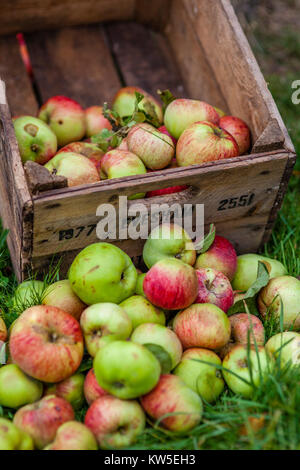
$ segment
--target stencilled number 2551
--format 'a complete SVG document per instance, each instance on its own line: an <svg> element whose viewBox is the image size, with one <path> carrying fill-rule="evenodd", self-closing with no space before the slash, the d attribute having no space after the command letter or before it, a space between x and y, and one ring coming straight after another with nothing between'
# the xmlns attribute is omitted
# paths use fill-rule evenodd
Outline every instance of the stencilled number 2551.
<svg viewBox="0 0 300 470"><path fill-rule="evenodd" d="M239 207L245 207L249 206L253 203L255 196L254 192L253 194L243 195L239 197L234 197L229 199L225 199L219 202L219 204L218 211L222 211L232 209Z"/></svg>

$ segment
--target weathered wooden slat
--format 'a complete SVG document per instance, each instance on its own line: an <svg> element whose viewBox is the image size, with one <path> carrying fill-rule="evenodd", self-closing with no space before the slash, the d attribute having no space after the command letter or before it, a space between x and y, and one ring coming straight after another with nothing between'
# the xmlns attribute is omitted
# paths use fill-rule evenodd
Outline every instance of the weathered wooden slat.
<svg viewBox="0 0 300 470"><path fill-rule="evenodd" d="M153 28L162 31L168 19L169 14L171 5L173 0L151 0L149 3L149 0L136 0L135 20L139 23L147 24Z"/></svg>

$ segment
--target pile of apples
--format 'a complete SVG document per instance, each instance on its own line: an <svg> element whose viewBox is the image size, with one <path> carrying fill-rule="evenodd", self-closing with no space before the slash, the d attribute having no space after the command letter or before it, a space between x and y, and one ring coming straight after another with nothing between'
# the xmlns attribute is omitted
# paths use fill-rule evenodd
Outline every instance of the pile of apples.
<svg viewBox="0 0 300 470"><path fill-rule="evenodd" d="M288 275L284 266L278 261L254 254L237 255L228 239L218 236L200 253L184 229L174 224L162 224L152 231L144 246L143 257L147 272L138 271L127 254L112 244L101 242L88 246L77 255L70 268L67 279L58 281L46 287L41 281L31 280L19 285L14 296L15 305L30 305L7 330L4 322L0 321L0 340L7 341L8 359L0 369L0 405L15 410L13 421L0 418L0 449L89 450L119 448L132 445L145 428L147 415L151 425L176 433L187 433L201 422L204 404L215 402L226 386L233 392L246 398L253 396L254 388L262 383L279 353L284 363L300 364L300 280ZM256 280L259 261L267 268L270 280L259 293L257 303L260 315L252 315L245 307L231 316L229 309L242 298ZM271 337L265 345L264 319L270 314L279 319L283 307L283 327L288 330ZM84 409L84 403L89 404L83 423L76 421L74 411ZM35 298L41 298L40 305L35 305ZM89 370L85 366L92 359Z"/></svg>
<svg viewBox="0 0 300 470"><path fill-rule="evenodd" d="M13 118L16 137L23 163L30 160L45 166L50 172L66 177L69 187L98 182L102 180L137 175L166 168L200 165L217 160L236 157L245 153L249 150L251 142L250 130L245 122L235 116L226 116L223 111L199 100L169 98L164 108L157 99L142 89L135 87L125 87L118 92L113 100L111 112L101 106L93 106L84 110L78 102L64 96L56 96L49 99L39 110L38 117L22 116ZM187 186L176 186L147 193L148 197L182 191ZM144 197L145 193L132 196L133 199ZM100 145L95 136L107 145Z"/></svg>

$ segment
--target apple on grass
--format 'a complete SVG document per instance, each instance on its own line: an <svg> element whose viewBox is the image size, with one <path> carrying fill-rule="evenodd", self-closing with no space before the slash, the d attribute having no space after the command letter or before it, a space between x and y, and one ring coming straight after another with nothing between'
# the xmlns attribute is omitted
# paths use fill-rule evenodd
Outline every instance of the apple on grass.
<svg viewBox="0 0 300 470"><path fill-rule="evenodd" d="M25 281L18 285L15 291L13 298L13 307L18 310L22 309L23 310L32 306L41 304L44 293L45 288L45 284L41 281L33 280L28 280L30 281Z"/></svg>
<svg viewBox="0 0 300 470"><path fill-rule="evenodd" d="M69 280L63 280L55 282L48 287L44 292L42 304L56 307L68 313L78 320L79 320L82 313L86 306L76 295L73 291L70 284Z"/></svg>
<svg viewBox="0 0 300 470"><path fill-rule="evenodd" d="M176 375L166 374L161 376L157 386L149 393L141 398L141 404L146 413L155 421L157 425L162 426L168 430L173 432L180 433L187 432L193 429L196 425L200 423L202 417L203 407L201 398L178 377Z"/></svg>
<svg viewBox="0 0 300 470"><path fill-rule="evenodd" d="M164 123L167 129L175 139L179 139L180 137L186 129L196 122L201 121L208 121L216 125L219 123L219 116L216 110L209 104L199 100L183 99L177 99L169 104L165 112Z"/></svg>
<svg viewBox="0 0 300 470"><path fill-rule="evenodd" d="M46 124L41 120L31 116L20 116L14 120L14 128L22 162L31 161L41 164L47 163L55 154L57 150L57 140L56 136L47 124Z"/></svg>
<svg viewBox="0 0 300 470"><path fill-rule="evenodd" d="M196 270L198 281L199 288L197 297L194 303L208 303L213 304L217 306L226 313L233 304L233 291L229 280L223 273L210 268L201 268Z"/></svg>
<svg viewBox="0 0 300 470"><path fill-rule="evenodd" d="M108 119L105 118L103 114L103 106L91 106L85 110L86 130L86 137L90 137L101 132L104 128L105 129L111 130L112 128L111 124Z"/></svg>
<svg viewBox="0 0 300 470"><path fill-rule="evenodd" d="M233 158L239 156L239 148L234 138L229 133L208 121L200 121L194 123L184 131L178 141L176 149L176 157L178 166L202 165L202 164L218 160Z"/></svg>
<svg viewBox="0 0 300 470"><path fill-rule="evenodd" d="M250 398L254 395L255 388L261 385L270 369L271 364L270 359L264 347L258 347L258 351L254 346L249 347L238 343L225 357L222 364L223 366L223 376L228 386L233 392L246 398Z"/></svg>
<svg viewBox="0 0 300 470"><path fill-rule="evenodd" d="M45 447L44 450L88 450L97 450L98 448L97 442L92 432L83 424L79 422L75 421L68 421L60 426L57 431L54 441L50 444Z"/></svg>
<svg viewBox="0 0 300 470"><path fill-rule="evenodd" d="M40 450L55 440L56 433L60 426L66 422L74 420L74 412L70 403L62 398L51 395L49 395L34 403L25 406L19 409L14 416L13 423L21 430L29 434L33 441L36 448Z"/></svg>
<svg viewBox="0 0 300 470"><path fill-rule="evenodd" d="M260 319L253 315L245 313L238 313L240 314L231 315L229 318L231 326L231 336L234 342L242 344L247 345L249 340L251 345L256 343L259 346L263 346L265 342L265 334L264 327Z"/></svg>
<svg viewBox="0 0 300 470"><path fill-rule="evenodd" d="M0 317L0 340L1 342L5 342L7 339L7 328L5 323L2 317ZM0 348L1 350L1 346Z"/></svg>
<svg viewBox="0 0 300 470"><path fill-rule="evenodd" d="M241 155L245 154L250 148L251 142L251 135L250 130L246 123L242 119L232 116L222 116L219 122L219 127L225 130L234 137L238 145L240 154Z"/></svg>
<svg viewBox="0 0 300 470"><path fill-rule="evenodd" d="M137 401L129 400L121 400L112 396L105 396L95 400L88 410L85 417L85 424L92 432L96 438L101 449L119 449L123 447L128 447L134 443L139 435L144 431L146 422L145 415L141 407Z"/></svg>
<svg viewBox="0 0 300 470"><path fill-rule="evenodd" d="M164 374L168 373L175 368L180 361L182 356L182 346L176 334L170 329L162 325L151 323L144 323L135 329L131 337L131 341L144 345L148 349L156 356L160 363L161 367L161 372Z"/></svg>
<svg viewBox="0 0 300 470"><path fill-rule="evenodd" d="M142 295L134 295L123 301L120 305L125 311L131 320L132 324L133 330L142 324L147 323L156 323L161 325L165 325L166 321L165 315L163 311L153 305Z"/></svg>
<svg viewBox="0 0 300 470"><path fill-rule="evenodd" d="M104 302L110 302L118 304L135 293L137 278L137 271L128 255L119 248L109 243L102 242L89 245L77 255L72 264L69 271L69 279L73 290L80 299L88 305Z"/></svg>
<svg viewBox="0 0 300 470"><path fill-rule="evenodd" d="M47 123L55 134L57 138L58 145L61 147L71 142L79 141L84 137L86 129L85 112L78 102L65 96L54 96L46 101L40 109L38 117Z"/></svg>
<svg viewBox="0 0 300 470"><path fill-rule="evenodd" d="M288 272L281 262L261 255L255 254L246 254L238 256L237 261L237 269L234 277L232 281L232 286L234 290L243 291L247 291L256 280L257 279L258 265L259 261L263 263L266 267L268 271L271 279L272 278L281 276L285 276Z"/></svg>
<svg viewBox="0 0 300 470"><path fill-rule="evenodd" d="M212 304L207 303L205 304L195 304L177 314L173 322L173 328L175 332L182 344L184 349L196 347L215 350L219 349L226 345L229 342L231 330L230 322L226 314L218 307Z"/></svg>
<svg viewBox="0 0 300 470"><path fill-rule="evenodd" d="M73 317L67 313L55 307L42 305L29 308L16 320L11 331L9 346L12 361L20 367L25 373L38 380L49 383L57 383L71 376L78 368L81 362L84 350L82 333L78 321Z"/></svg>
<svg viewBox="0 0 300 470"><path fill-rule="evenodd" d="M14 408L18 408L24 405L35 402L41 398L43 391L43 387L41 383L25 374L16 364L9 364L0 368L0 405L5 407Z"/></svg>
<svg viewBox="0 0 300 470"><path fill-rule="evenodd" d="M56 384L46 384L44 392L44 396L50 395L54 395L63 398L69 402L72 406L74 410L78 410L82 407L84 400L84 395L83 390L85 377L82 373L77 373Z"/></svg>
<svg viewBox="0 0 300 470"><path fill-rule="evenodd" d="M207 251L199 255L197 258L195 266L196 269L205 268L211 268L221 272L222 272L231 282L233 278L237 268L237 255L235 250L233 246L226 238L216 235L213 243Z"/></svg>
<svg viewBox="0 0 300 470"><path fill-rule="evenodd" d="M300 334L296 332L286 331L285 332L279 333L271 337L266 344L265 347L268 353L272 355L275 359L280 360L282 364L290 363L293 365L300 365Z"/></svg>
<svg viewBox="0 0 300 470"><path fill-rule="evenodd" d="M9 420L4 418L0 418L0 450L34 450L34 446L33 441L30 435L19 429Z"/></svg>
<svg viewBox="0 0 300 470"><path fill-rule="evenodd" d="M156 263L162 259L172 257L180 260L192 266L195 264L196 258L196 252L192 241L188 233L180 226L176 224L169 224L165 223L154 228L151 232L144 246L143 253L143 258L144 262L149 269Z"/></svg>
<svg viewBox="0 0 300 470"><path fill-rule="evenodd" d="M85 378L84 385L84 395L86 400L89 405L91 405L94 401L103 396L108 395L108 392L101 387L100 386L97 381L94 371L93 367L92 369L90 369Z"/></svg>
<svg viewBox="0 0 300 470"><path fill-rule="evenodd" d="M44 167L49 170L49 172L60 176L64 176L67 180L69 187L72 187L87 184L95 183L101 180L97 169L94 163L88 158L82 155L71 152L62 152L55 155Z"/></svg>
<svg viewBox="0 0 300 470"><path fill-rule="evenodd" d="M147 123L140 124L137 124L130 129L127 138L127 143L129 150L140 158L148 169L152 170L157 170L165 168L170 164L175 153L175 147L171 138L157 130L156 128Z"/></svg>
<svg viewBox="0 0 300 470"><path fill-rule="evenodd" d="M117 340L125 340L129 338L133 328L131 319L123 308L117 304L105 302L92 305L83 312L80 320L80 324L85 340L85 344L89 354L93 357L95 357L98 350L110 342Z"/></svg>
<svg viewBox="0 0 300 470"><path fill-rule="evenodd" d="M160 363L152 353L144 346L132 342L124 341L115 341L108 344L98 351L94 360L94 369L97 380L100 386L109 393L121 399L131 399L139 397L153 389L158 382L161 370Z"/></svg>
<svg viewBox="0 0 300 470"><path fill-rule="evenodd" d="M281 308L282 306L283 318L283 327L286 329L292 329L298 331L300 330L300 280L291 276L280 276L270 280L266 287L261 290L258 297L258 306L260 313L263 317L270 316L280 321L281 313Z"/></svg>
<svg viewBox="0 0 300 470"><path fill-rule="evenodd" d="M181 378L187 386L199 394L202 399L209 403L213 402L217 399L224 389L224 382L220 368L214 366L221 366L222 364L220 359L215 352L207 349L199 348L190 348L185 351L180 362L173 372L177 376Z"/></svg>
<svg viewBox="0 0 300 470"><path fill-rule="evenodd" d="M198 282L195 270L187 264L175 258L163 258L154 265L146 274L143 284L143 288L146 296L151 303L156 306L166 310L177 310L185 308L192 304L196 299L198 292Z"/></svg>
<svg viewBox="0 0 300 470"><path fill-rule="evenodd" d="M163 113L162 108L158 100L146 91L138 87L129 86L120 89L113 99L113 110L117 112L122 118L131 116L135 110L136 97L135 93L137 92L144 95L144 99L140 102L138 106L140 110L145 111L149 113L149 110L153 109L157 115L158 121L162 123L163 119Z"/></svg>

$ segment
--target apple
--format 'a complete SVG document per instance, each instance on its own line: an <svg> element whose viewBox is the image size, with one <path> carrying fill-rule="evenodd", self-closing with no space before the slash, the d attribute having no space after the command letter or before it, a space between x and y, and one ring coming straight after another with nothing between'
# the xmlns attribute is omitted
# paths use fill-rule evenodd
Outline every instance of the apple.
<svg viewBox="0 0 300 470"><path fill-rule="evenodd" d="M260 430L264 429L266 425L266 419L264 414L260 414L262 415L255 416L251 416L247 417L245 424L240 427L239 431L239 435L242 436L251 436L258 434Z"/></svg>
<svg viewBox="0 0 300 470"><path fill-rule="evenodd" d="M170 310L176 310L183 309L191 305L195 300L198 294L198 283L196 271L192 267L180 260L175 258L164 258L157 262L146 274L143 284L143 288L146 296L152 304L163 309Z"/></svg>
<svg viewBox="0 0 300 470"><path fill-rule="evenodd" d="M168 136L172 139L173 142L175 147L176 147L177 143L177 139L176 139L170 134L165 125L161 126L158 129L160 132Z"/></svg>
<svg viewBox="0 0 300 470"><path fill-rule="evenodd" d="M245 313L241 313L230 316L229 318L231 326L231 334L232 338L235 342L247 345L248 343L248 334L249 338L250 344L256 344L260 346L263 346L265 342L265 334L264 327L260 319L253 315Z"/></svg>
<svg viewBox="0 0 300 470"><path fill-rule="evenodd" d="M235 343L231 341L229 341L226 345L221 348L217 350L218 357L219 357L223 360L228 353L235 347L237 343Z"/></svg>
<svg viewBox="0 0 300 470"><path fill-rule="evenodd" d="M137 280L137 271L128 255L119 248L109 243L101 242L89 245L85 248L77 255L72 264L69 271L69 279L73 290L80 299L85 303L89 305L101 302L110 302L118 304L134 294Z"/></svg>
<svg viewBox="0 0 300 470"><path fill-rule="evenodd" d="M9 364L0 368L0 405L5 407L14 408L18 408L24 405L35 402L41 398L43 390L42 384L36 380L28 376L15 364Z"/></svg>
<svg viewBox="0 0 300 470"><path fill-rule="evenodd" d="M270 280L266 287L261 290L258 297L258 306L260 313L263 317L270 316L276 317L279 323L281 312L281 304L283 311L283 325L285 329L291 328L297 331L300 331L300 280L291 276L280 276Z"/></svg>
<svg viewBox="0 0 300 470"><path fill-rule="evenodd" d="M7 339L7 328L5 323L2 317L0 317L0 341L5 342Z"/></svg>
<svg viewBox="0 0 300 470"><path fill-rule="evenodd" d="M233 136L237 143L239 148L240 155L244 154L250 149L251 141L251 136L250 129L244 121L239 118L232 116L225 116L220 119L219 123L219 127L223 129Z"/></svg>
<svg viewBox="0 0 300 470"><path fill-rule="evenodd" d="M160 363L162 373L165 374L173 370L180 361L182 356L182 346L176 334L170 329L162 325L151 323L144 323L135 329L131 337L131 341L144 345L146 347L156 356Z"/></svg>
<svg viewBox="0 0 300 470"><path fill-rule="evenodd" d="M19 429L9 420L4 418L0 418L0 450L34 450L34 445L31 437L26 433Z"/></svg>
<svg viewBox="0 0 300 470"><path fill-rule="evenodd" d="M50 160L55 154L57 150L57 141L56 136L47 124L46 124L41 120L31 116L22 116L14 119L14 128L22 162L33 161L40 164L44 164Z"/></svg>
<svg viewBox="0 0 300 470"><path fill-rule="evenodd" d="M97 450L98 446L95 438L92 432L83 424L79 422L75 421L68 421L60 426L57 431L54 441L50 444L45 447L44 450L84 450L88 451L93 450Z"/></svg>
<svg viewBox="0 0 300 470"><path fill-rule="evenodd" d="M147 123L140 124L137 124L130 129L127 138L128 149L142 160L146 167L152 170L157 170L165 168L170 164L175 152L175 147L171 138L157 130L156 128Z"/></svg>
<svg viewBox="0 0 300 470"><path fill-rule="evenodd" d="M13 423L21 430L29 434L33 441L36 448L41 450L43 448L54 440L56 433L60 426L66 422L74 420L74 412L71 405L67 401L62 398L50 395L43 398L39 401L25 406L19 409L14 416Z"/></svg>
<svg viewBox="0 0 300 470"><path fill-rule="evenodd" d="M184 131L178 141L176 149L176 157L178 166L202 165L202 164L218 160L233 158L239 156L239 148L234 138L229 133L208 121L200 121L194 123Z"/></svg>
<svg viewBox="0 0 300 470"><path fill-rule="evenodd" d="M120 144L117 148L118 150L122 150L129 151L127 142L127 138L125 138L127 137L123 138Z"/></svg>
<svg viewBox="0 0 300 470"><path fill-rule="evenodd" d="M163 115L162 108L158 100L150 94L141 88L131 86L127 87L121 88L115 96L113 100L113 110L117 112L121 117L128 117L132 115L134 111L136 100L135 92L137 92L144 95L144 99L139 103L139 109L147 112L147 109L152 108L155 112L159 121L162 123L163 119Z"/></svg>
<svg viewBox="0 0 300 470"><path fill-rule="evenodd" d="M85 344L89 354L93 357L95 357L98 350L110 342L117 340L125 340L129 338L132 331L132 322L130 318L122 307L113 303L103 302L88 307L83 313L80 320L81 327L85 340Z"/></svg>
<svg viewBox="0 0 300 470"><path fill-rule="evenodd" d="M165 315L163 311L153 305L142 295L134 295L123 301L120 305L125 311L131 320L132 324L133 330L137 328L140 325L147 323L154 323L162 325L165 325L166 321Z"/></svg>
<svg viewBox="0 0 300 470"><path fill-rule="evenodd" d="M140 405L137 401L133 401L121 400L115 397L109 396L103 396L92 403L85 416L85 424L92 432L96 438L101 449L118 449L132 445L140 434L144 431L146 422L145 415Z"/></svg>
<svg viewBox="0 0 300 470"><path fill-rule="evenodd" d="M251 398L253 395L255 387L258 387L264 380L269 370L270 364L270 360L264 347L258 347L258 352L253 345L248 352L248 346L237 344L225 357L222 364L227 371L223 369L223 376L228 386L233 392L246 398ZM245 383L242 379L246 380L249 384ZM252 372L250 372L250 366Z"/></svg>
<svg viewBox="0 0 300 470"><path fill-rule="evenodd" d="M221 118L225 116L226 116L225 110L224 112L222 109L221 109L217 107L213 106L213 107L218 114L220 119Z"/></svg>
<svg viewBox="0 0 300 470"><path fill-rule="evenodd" d="M94 360L94 369L97 380L100 386L111 394L121 399L133 399L147 393L154 388L159 379L161 369L159 361L156 358L146 347L132 342L124 341L114 341L99 350Z"/></svg>
<svg viewBox="0 0 300 470"><path fill-rule="evenodd" d="M54 395L63 398L69 402L72 406L74 410L78 410L82 407L84 400L84 395L83 390L85 377L82 373L77 373L73 375L58 383L54 384L47 384L44 391L44 396L50 395Z"/></svg>
<svg viewBox="0 0 300 470"><path fill-rule="evenodd" d="M104 156L104 152L95 144L87 142L73 142L68 144L60 149L57 154L68 152L79 154L88 158L95 166L100 175L100 162L103 156Z"/></svg>
<svg viewBox="0 0 300 470"><path fill-rule="evenodd" d="M87 184L95 183L101 180L98 171L93 162L86 157L82 155L71 152L63 152L58 154L48 162L45 166L50 172L67 178L68 186L71 187Z"/></svg>
<svg viewBox="0 0 300 470"><path fill-rule="evenodd" d="M68 313L78 320L79 320L82 313L86 306L76 295L73 291L70 284L70 280L63 280L55 282L48 287L44 292L42 304L56 307Z"/></svg>
<svg viewBox="0 0 300 470"><path fill-rule="evenodd" d="M217 354L207 349L197 348L192 348L184 351L181 361L173 372L177 376L181 378L186 385L200 395L200 397L208 403L215 402L224 389L224 383L220 369L216 368L214 365L221 366L221 361ZM210 365L205 363L212 363Z"/></svg>
<svg viewBox="0 0 300 470"><path fill-rule="evenodd" d="M83 339L80 326L76 319L67 313L55 307L49 306L35 306L26 310L17 320L13 326L10 336L9 348L12 359L23 371L32 377L44 382L57 383L71 376L78 368L81 362L83 355Z"/></svg>
<svg viewBox="0 0 300 470"><path fill-rule="evenodd" d="M165 195L178 193L188 189L188 186L186 185L177 185L179 186L168 187L170 188L165 188L157 190L150 191L146 193L146 197L148 198Z"/></svg>
<svg viewBox="0 0 300 470"><path fill-rule="evenodd" d="M219 121L219 116L215 109L210 105L202 101L187 99L176 99L167 106L164 117L164 123L167 129L175 139L179 139L180 137L186 129L196 122L201 121L208 121L217 125Z"/></svg>
<svg viewBox="0 0 300 470"><path fill-rule="evenodd" d="M196 270L198 281L199 288L198 291L198 295L194 303L208 303L216 305L227 314L228 309L233 305L233 291L229 279L221 272L214 269L208 268L201 268Z"/></svg>
<svg viewBox="0 0 300 470"><path fill-rule="evenodd" d="M233 278L237 268L237 255L235 250L233 246L226 238L216 235L213 243L208 250L204 253L200 254L197 258L195 266L196 269L203 268L211 268L221 272L222 272L231 282Z"/></svg>
<svg viewBox="0 0 300 470"><path fill-rule="evenodd" d="M247 291L256 280L257 279L258 265L259 261L265 264L271 278L287 275L287 271L281 262L261 255L255 254L246 254L238 256L237 261L237 269L234 277L232 283L233 290Z"/></svg>
<svg viewBox="0 0 300 470"><path fill-rule="evenodd" d="M230 321L224 312L218 307L212 304L207 303L205 304L195 304L177 314L174 320L173 325L174 330L182 344L184 349L196 347L211 349L216 350L223 347L229 342L231 330Z"/></svg>
<svg viewBox="0 0 300 470"><path fill-rule="evenodd" d="M103 114L103 106L91 106L85 110L86 130L86 137L90 137L100 132L104 129L112 130L111 124L108 119L105 118Z"/></svg>
<svg viewBox="0 0 300 470"><path fill-rule="evenodd" d="M84 137L86 129L85 112L78 102L67 97L63 96L54 96L46 101L40 109L38 117L47 123L55 134L57 138L58 145L61 147L71 142L78 141Z"/></svg>
<svg viewBox="0 0 300 470"><path fill-rule="evenodd" d="M13 298L13 307L18 310L21 309L23 310L33 305L39 305L42 300L45 287L44 283L42 281L32 280L28 280L30 281L25 281L18 285L15 291Z"/></svg>
<svg viewBox="0 0 300 470"><path fill-rule="evenodd" d="M108 395L108 392L103 389L100 386L97 381L94 371L93 367L92 369L90 369L85 378L84 385L84 395L86 400L89 405L91 405L94 401L103 396Z"/></svg>
<svg viewBox="0 0 300 470"><path fill-rule="evenodd" d="M192 266L195 264L196 258L196 252L192 241L188 233L180 226L176 224L169 224L165 223L154 228L151 232L144 246L143 253L143 260L147 267L150 268L161 259L173 257L182 261Z"/></svg>
<svg viewBox="0 0 300 470"><path fill-rule="evenodd" d="M201 421L203 409L202 401L198 394L188 387L177 375L166 374L161 376L157 386L149 393L141 398L141 403L143 408L150 417L159 422L156 424L161 425L170 431L180 433L187 432L194 428ZM169 416L163 416L171 414Z"/></svg>
<svg viewBox="0 0 300 470"><path fill-rule="evenodd" d="M143 289L143 285L144 279L146 275L146 273L138 273L136 285L135 294L137 295L144 296L145 298L145 294Z"/></svg>
<svg viewBox="0 0 300 470"><path fill-rule="evenodd" d="M281 363L285 364L290 363L294 365L300 365L300 334L295 332L285 331L286 332L279 333L271 337L268 341L265 346L266 351L270 354L276 359L280 357Z"/></svg>

